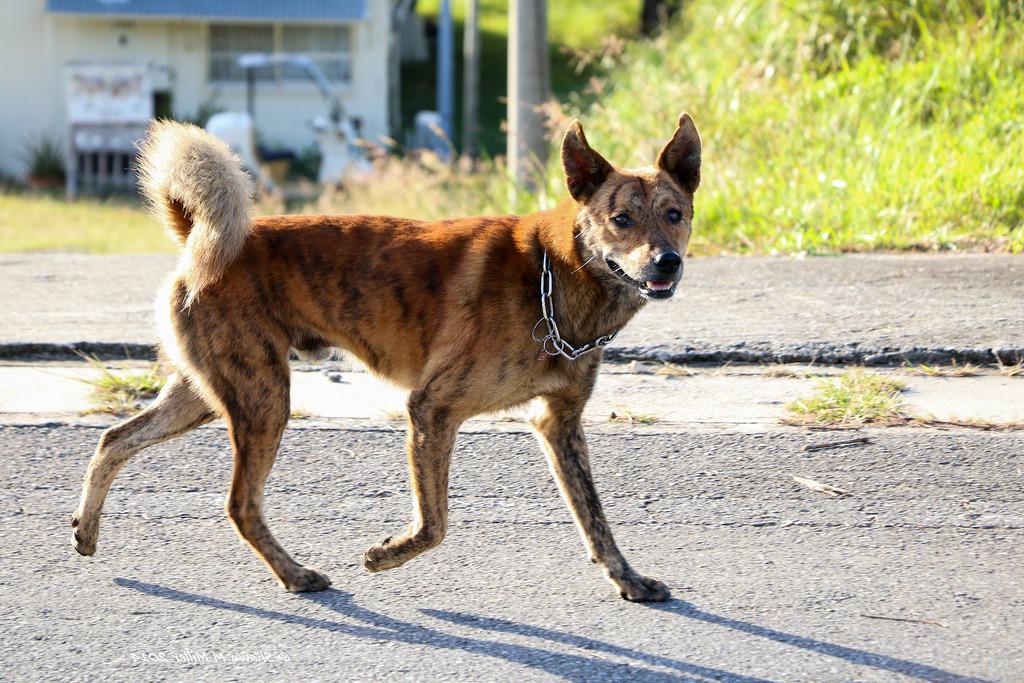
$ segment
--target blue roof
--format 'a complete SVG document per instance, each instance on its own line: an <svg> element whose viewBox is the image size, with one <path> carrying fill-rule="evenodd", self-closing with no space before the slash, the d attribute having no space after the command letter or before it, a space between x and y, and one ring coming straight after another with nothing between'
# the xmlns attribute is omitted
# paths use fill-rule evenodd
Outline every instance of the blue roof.
<svg viewBox="0 0 1024 683"><path fill-rule="evenodd" d="M97 15L183 19L224 19L282 21L348 21L366 19L366 0L134 0L46 0L46 11L53 13L88 15Z"/></svg>

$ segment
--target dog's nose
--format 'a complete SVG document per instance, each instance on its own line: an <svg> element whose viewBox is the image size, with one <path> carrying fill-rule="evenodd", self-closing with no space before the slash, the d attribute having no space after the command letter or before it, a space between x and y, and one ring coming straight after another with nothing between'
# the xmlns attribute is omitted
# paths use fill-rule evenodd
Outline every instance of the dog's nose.
<svg viewBox="0 0 1024 683"><path fill-rule="evenodd" d="M682 259L679 253L675 251L666 251L659 254L654 260L654 264L660 273L668 275L673 274L678 270L682 262Z"/></svg>

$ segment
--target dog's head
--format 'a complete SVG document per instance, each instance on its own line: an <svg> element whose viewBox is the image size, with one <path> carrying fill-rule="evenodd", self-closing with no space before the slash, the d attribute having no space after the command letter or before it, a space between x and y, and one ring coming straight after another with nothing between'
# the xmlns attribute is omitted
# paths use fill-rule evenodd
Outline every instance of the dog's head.
<svg viewBox="0 0 1024 683"><path fill-rule="evenodd" d="M654 167L636 170L625 170L614 167L589 145L579 121L574 121L563 138L561 156L569 191L578 205L579 238L591 261L587 266L603 280L635 290L648 299L666 299L672 296L682 275L682 258L690 238L693 213L693 196L700 182L701 142L692 118L683 112L673 136L661 152Z"/></svg>

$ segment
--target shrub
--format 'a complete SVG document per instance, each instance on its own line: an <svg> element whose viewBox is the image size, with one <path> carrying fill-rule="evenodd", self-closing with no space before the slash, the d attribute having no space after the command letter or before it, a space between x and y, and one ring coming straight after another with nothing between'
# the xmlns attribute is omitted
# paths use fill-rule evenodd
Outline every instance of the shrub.
<svg viewBox="0 0 1024 683"><path fill-rule="evenodd" d="M64 160L64 150L59 141L54 138L44 135L40 135L26 141L23 148L22 158L27 167L27 173L29 177L44 179L63 180L65 175Z"/></svg>

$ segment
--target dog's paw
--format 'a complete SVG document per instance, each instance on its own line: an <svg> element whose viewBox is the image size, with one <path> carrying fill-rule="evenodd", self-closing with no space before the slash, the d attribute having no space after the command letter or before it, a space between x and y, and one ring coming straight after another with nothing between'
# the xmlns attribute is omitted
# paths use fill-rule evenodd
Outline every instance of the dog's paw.
<svg viewBox="0 0 1024 683"><path fill-rule="evenodd" d="M420 554L439 545L444 537L444 531L422 529L411 535L406 532L394 537L389 537L367 550L362 557L363 567L370 572L376 572L399 567Z"/></svg>
<svg viewBox="0 0 1024 683"><path fill-rule="evenodd" d="M378 572L397 567L404 563L404 560L397 558L394 547L389 547L390 537L371 547L362 555L362 566L369 572Z"/></svg>
<svg viewBox="0 0 1024 683"><path fill-rule="evenodd" d="M331 585L331 580L324 574L310 567L299 567L301 568L282 582L287 591L292 592L314 592L323 591Z"/></svg>
<svg viewBox="0 0 1024 683"><path fill-rule="evenodd" d="M73 528L72 545L79 554L85 556L91 556L95 554L98 537L98 521L83 521L82 516L76 512L71 516L71 527Z"/></svg>
<svg viewBox="0 0 1024 683"><path fill-rule="evenodd" d="M613 580L619 590L620 597L631 602L662 602L667 600L672 596L666 585L657 578L644 576L639 574L632 574L620 579Z"/></svg>

